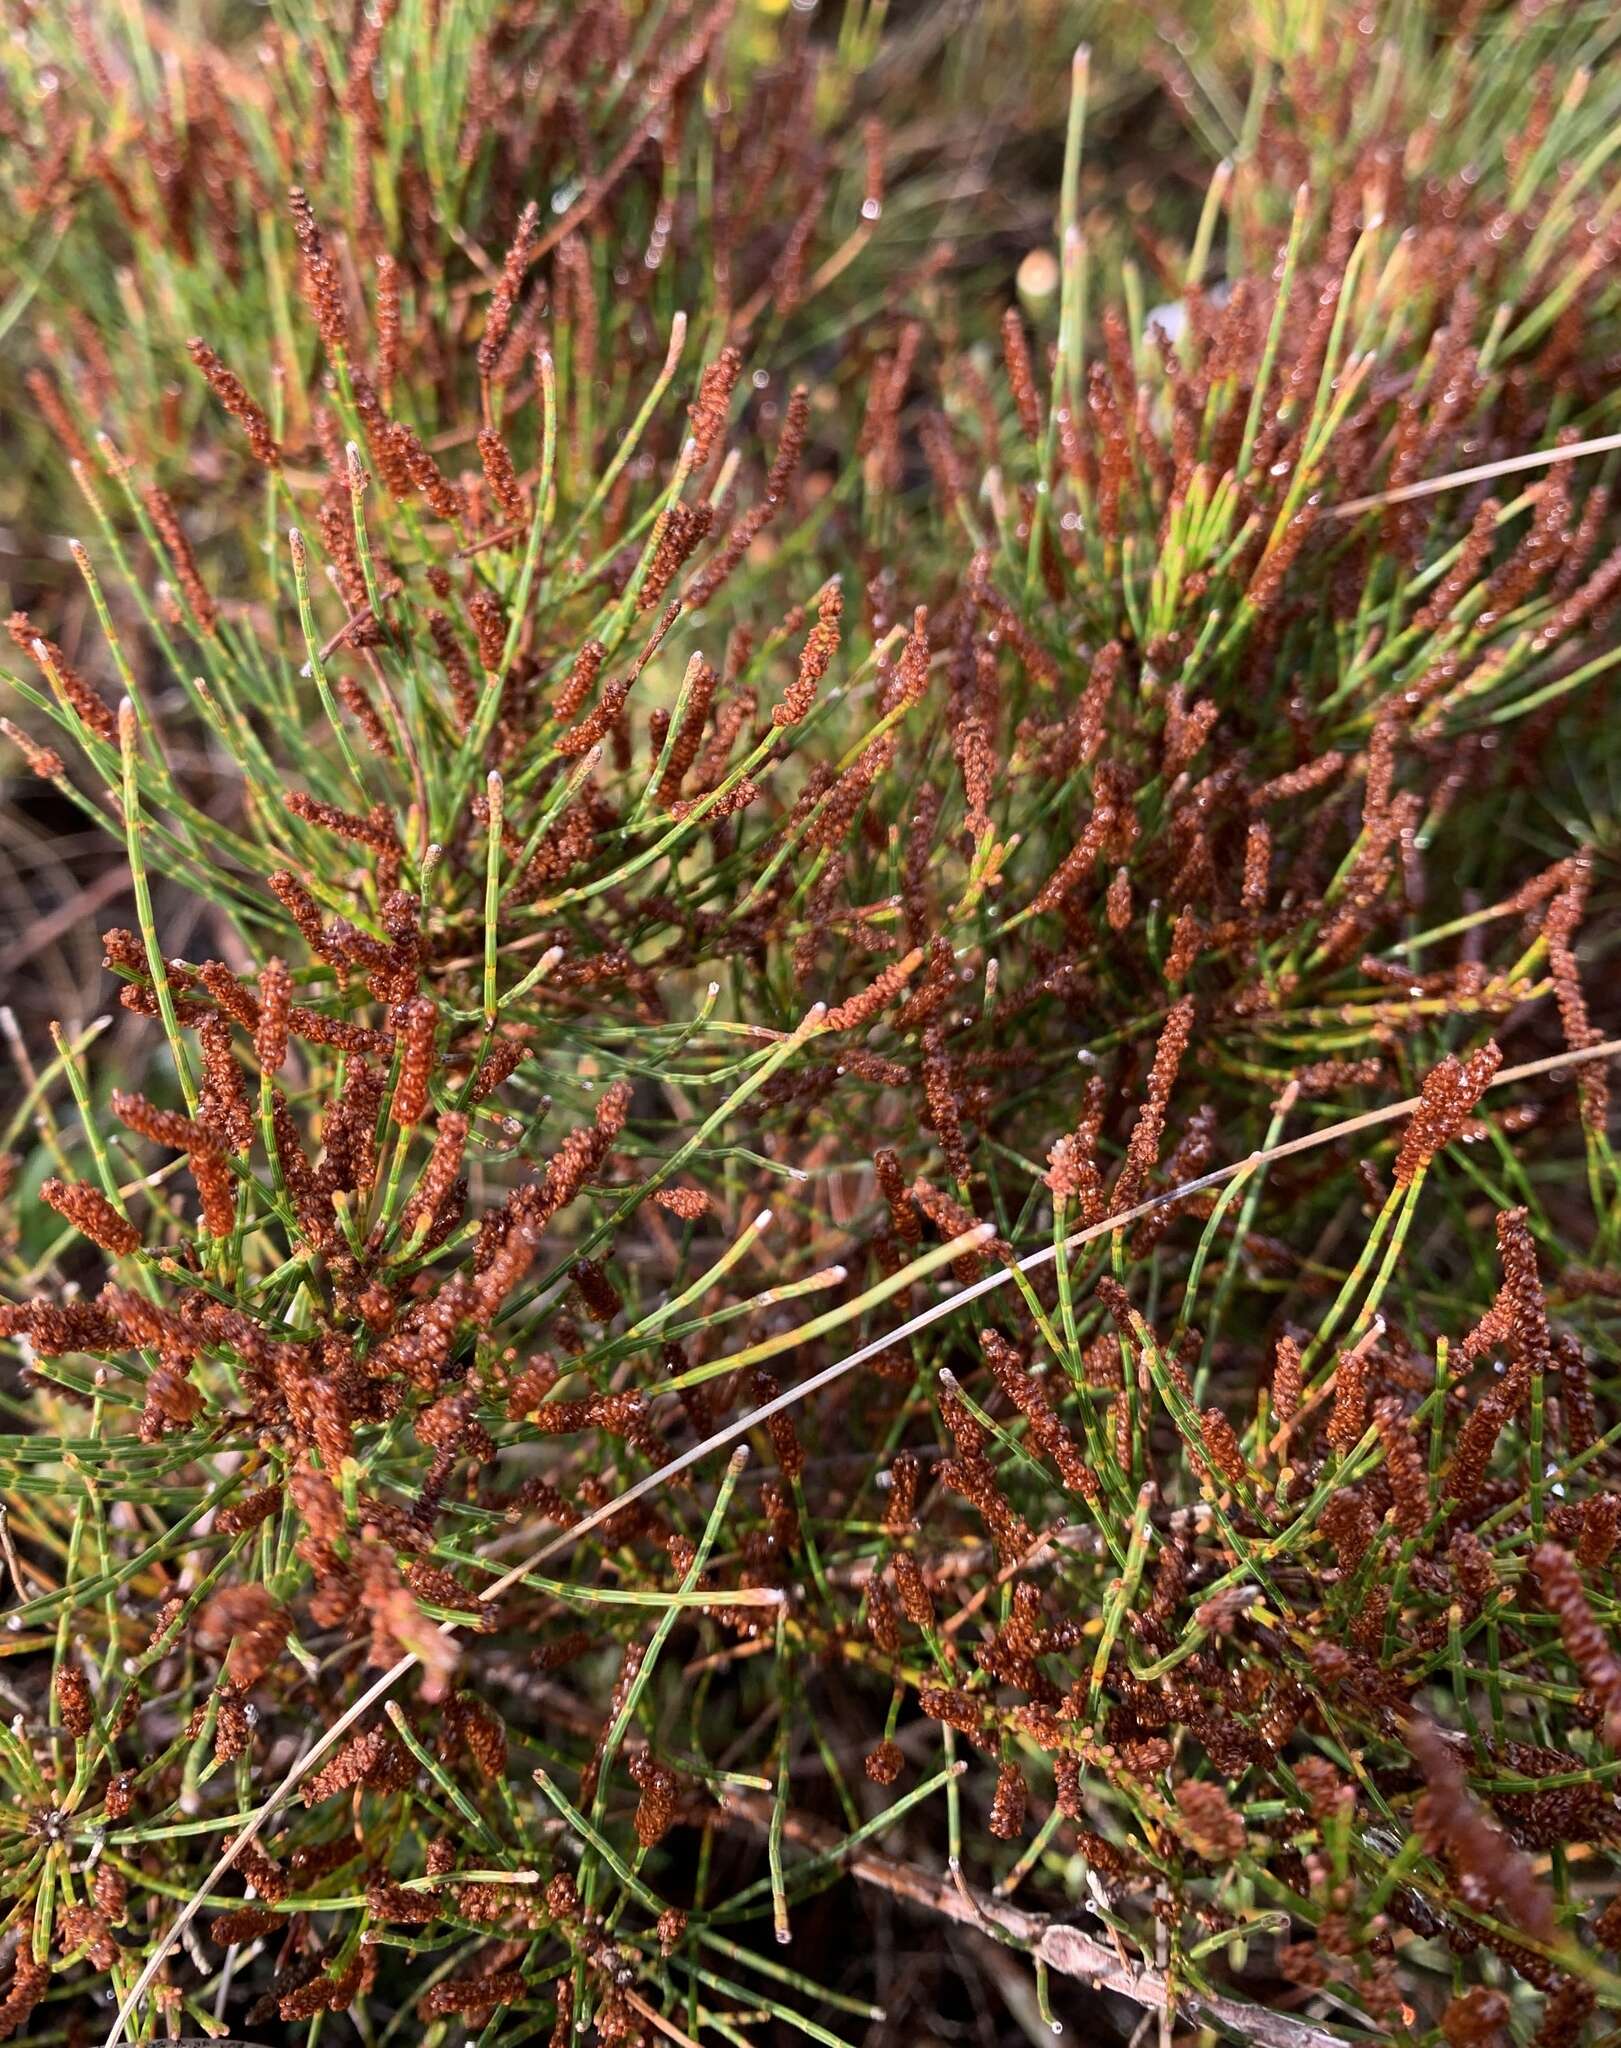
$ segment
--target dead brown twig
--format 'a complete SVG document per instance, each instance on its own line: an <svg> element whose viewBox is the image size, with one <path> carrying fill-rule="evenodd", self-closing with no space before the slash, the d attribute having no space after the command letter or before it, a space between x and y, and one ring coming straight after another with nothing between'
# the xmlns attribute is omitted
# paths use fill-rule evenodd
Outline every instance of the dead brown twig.
<svg viewBox="0 0 1621 2048"><path fill-rule="evenodd" d="M1343 2037L1311 2022L1227 1996L1174 1986L1165 1974L1121 1960L1111 1948L1074 1925L1027 1912L974 1891L958 1873L941 1874L861 1849L843 1861L845 1873L923 1910L994 1935L1061 1975L1122 1996L1152 2011L1170 2012L1192 2022L1218 2026L1259 2048L1347 2048ZM784 1822L785 1837L820 1855L836 1849L842 1838L833 1827L790 1811ZM727 1789L723 1811L763 1833L770 1828L774 1803L768 1796Z"/></svg>

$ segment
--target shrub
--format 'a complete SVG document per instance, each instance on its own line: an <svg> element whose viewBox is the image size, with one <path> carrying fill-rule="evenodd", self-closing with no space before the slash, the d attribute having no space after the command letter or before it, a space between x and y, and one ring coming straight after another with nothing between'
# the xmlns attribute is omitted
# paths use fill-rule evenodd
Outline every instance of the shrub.
<svg viewBox="0 0 1621 2048"><path fill-rule="evenodd" d="M741 2039L739 2011L825 2039L927 2025L925 1995L805 1923L833 1885L978 1937L968 1969L1034 1975L1034 2007L1127 2039L1144 2008L1249 2042L1574 2040L1621 2004L1610 1875L1621 1673L1611 1642L1618 1196L1595 968L1607 950L1615 759L1605 717L1621 566L1610 516L1609 84L1577 67L1604 25L1495 16L1468 39L1407 8L1349 38L1293 9L1216 46L1189 46L1187 79L1243 125L1159 307L1089 250L1079 87L1057 188L1058 279L982 328L927 254L855 306L848 274L882 251L876 139L787 121L813 70L799 29L718 129L700 114L734 77L722 19L400 8L334 51L323 28L283 44L270 107L232 108L215 66L187 63L184 137L146 128L92 167L143 252L185 272L142 345L187 387L166 443L144 397L41 386L97 519L76 559L106 640L93 654L14 621L32 765L123 846L136 910L104 945L151 1057L122 1073L65 1030L13 1123L41 1116L6 1256L13 1729L2 1740L15 1962L0 2027L110 1991L131 2028L302 2023L457 2038ZM194 896L204 943L173 954L159 904Z"/></svg>

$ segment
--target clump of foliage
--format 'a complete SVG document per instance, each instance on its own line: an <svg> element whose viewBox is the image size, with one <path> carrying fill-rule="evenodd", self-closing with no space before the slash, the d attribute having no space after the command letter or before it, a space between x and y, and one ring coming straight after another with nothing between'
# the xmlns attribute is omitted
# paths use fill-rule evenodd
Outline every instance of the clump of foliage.
<svg viewBox="0 0 1621 2048"><path fill-rule="evenodd" d="M1125 2040L1143 2016L1272 2048L1603 2039L1620 2004L1613 1561L1621 1535L1615 1380L1621 1198L1598 1002L1617 811L1607 700L1621 559L1610 509L1615 94L1598 67L1609 24L1512 10L1447 35L1409 6L1341 35L1320 9L1274 8L1187 73L1237 135L1152 316L1139 275L1089 256L1081 60L1056 196L1057 264L985 333L925 251L780 377L769 349L881 246L880 136L791 124L770 78L741 90L722 18L406 7L293 44L278 115L188 93L197 163L167 189L147 128L93 167L154 265L190 221L241 265L228 335L190 272L147 343L180 399L62 376L38 389L96 518L75 559L104 640L71 650L19 615L16 736L33 769L122 844L137 914L104 945L151 1060L109 1073L95 1034L60 1031L17 1112L4 1331L10 1729L0 1734L10 1975L0 2028L65 2039L116 2011L132 2037L276 2026L486 2042L920 2037L935 1994L878 1946L827 1934L820 1895L948 1930L997 1996ZM153 884L198 898L205 942L171 954Z"/></svg>

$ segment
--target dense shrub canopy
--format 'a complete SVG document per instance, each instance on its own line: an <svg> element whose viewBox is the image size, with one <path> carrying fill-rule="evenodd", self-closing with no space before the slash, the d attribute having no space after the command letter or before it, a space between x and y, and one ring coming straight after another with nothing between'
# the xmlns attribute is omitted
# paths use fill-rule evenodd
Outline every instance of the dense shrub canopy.
<svg viewBox="0 0 1621 2048"><path fill-rule="evenodd" d="M1620 2024L1617 1318L1621 1190L1609 1110L1621 543L1613 513L1621 101L1609 9L1261 6L1151 34L1106 7L1067 78L1052 75L1051 24L762 10L403 1L370 14L297 3L256 28L21 8L10 52L7 395L24 453L17 519L49 566L16 576L8 689L13 815L98 835L72 874L122 1017L45 1019L17 988L0 1315L7 1587L0 2032L456 2041L1008 2040L1052 2025L1264 2044L1600 2042ZM1131 169L1149 136L1186 190L1155 193Z"/></svg>

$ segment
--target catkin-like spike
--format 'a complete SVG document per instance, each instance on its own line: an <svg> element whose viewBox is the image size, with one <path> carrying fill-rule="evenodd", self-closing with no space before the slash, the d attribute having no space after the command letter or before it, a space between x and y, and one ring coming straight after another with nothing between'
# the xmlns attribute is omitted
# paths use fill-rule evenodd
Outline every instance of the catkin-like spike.
<svg viewBox="0 0 1621 2048"><path fill-rule="evenodd" d="M870 1781L881 1786L889 1786L896 1782L905 1766L905 1755L897 1743L887 1739L875 1746L864 1759L863 1768Z"/></svg>
<svg viewBox="0 0 1621 2048"><path fill-rule="evenodd" d="M1279 1336L1275 1349L1272 1379L1273 1409L1280 1423L1289 1423L1299 1410L1302 1392L1302 1357L1299 1344L1291 1335Z"/></svg>
<svg viewBox="0 0 1621 2048"><path fill-rule="evenodd" d="M259 1526L279 1509L283 1496L282 1486L273 1484L233 1501L220 1509L215 1519L215 1526L221 1533L229 1535L245 1533Z"/></svg>
<svg viewBox="0 0 1621 2048"><path fill-rule="evenodd" d="M1149 1075L1145 1098L1128 1141L1126 1155L1116 1182L1112 1205L1117 1209L1130 1207L1140 1199L1143 1186L1157 1161L1166 1119L1167 1104L1192 1035L1195 1012L1193 997L1185 996L1170 1010L1162 1030Z"/></svg>
<svg viewBox="0 0 1621 2048"><path fill-rule="evenodd" d="M942 1239L947 1240L967 1234L976 1228L977 1220L971 1212L920 1176L912 1183L909 1191L913 1201L933 1225ZM968 1250L953 1262L953 1271L960 1284L967 1284L979 1277L983 1262L977 1250ZM1001 1254L1005 1249L1000 1240L993 1240L991 1248Z"/></svg>
<svg viewBox="0 0 1621 2048"><path fill-rule="evenodd" d="M408 1234L427 1225L438 1213L455 1184L459 1174L469 1129L469 1120L462 1111L445 1111L438 1118L433 1152L420 1177L402 1221Z"/></svg>
<svg viewBox="0 0 1621 2048"><path fill-rule="evenodd" d="M330 355L348 355L348 324L341 284L305 191L295 186L289 194L289 205L301 254L301 288L325 347Z"/></svg>
<svg viewBox="0 0 1621 2048"><path fill-rule="evenodd" d="M876 1646L888 1655L899 1653L902 1639L899 1613L887 1586L881 1577L875 1575L868 1580L865 1588L868 1632Z"/></svg>
<svg viewBox="0 0 1621 2048"><path fill-rule="evenodd" d="M1577 1050L1597 1042L1600 1035L1591 1024L1575 951L1575 938L1591 881L1592 857L1585 851L1569 863L1570 879L1549 905L1544 924L1550 975L1567 1045ZM1602 1132L1607 1128L1609 1097L1608 1081L1602 1062L1589 1061L1578 1070L1577 1085L1584 1125L1591 1131Z"/></svg>
<svg viewBox="0 0 1621 2048"><path fill-rule="evenodd" d="M1203 1447L1210 1464L1231 1487L1240 1487L1248 1481L1249 1471L1239 1438L1231 1423L1220 1409L1212 1407L1204 1410L1201 1420L1201 1432Z"/></svg>
<svg viewBox="0 0 1621 2048"><path fill-rule="evenodd" d="M314 1044L325 1045L346 1052L386 1057L392 1049L392 1040L388 1034L343 1018L337 1018L293 1004L287 1012L288 1029L292 1035Z"/></svg>
<svg viewBox="0 0 1621 2048"><path fill-rule="evenodd" d="M1490 1040L1462 1061L1450 1054L1427 1074L1421 1088L1421 1099L1407 1124L1393 1175L1398 1185L1405 1186L1427 1168L1436 1155L1463 1132L1503 1059L1496 1042Z"/></svg>
<svg viewBox="0 0 1621 2048"><path fill-rule="evenodd" d="M1334 1376L1334 1400L1329 1422L1325 1433L1331 1445L1342 1452L1350 1452L1359 1443L1366 1428L1367 1394L1370 1371L1369 1349L1364 1342L1340 1353Z"/></svg>
<svg viewBox="0 0 1621 2048"><path fill-rule="evenodd" d="M199 1613L193 1632L200 1648L214 1652L226 1651L226 1674L232 1684L246 1692L261 1680L279 1657L291 1625L291 1617L262 1586L244 1585L226 1588L212 1595ZM257 1887L269 1897L265 1884Z"/></svg>
<svg viewBox="0 0 1621 2048"><path fill-rule="evenodd" d="M696 397L688 412L694 446L693 468L700 471L705 467L716 444L724 435L731 396L740 374L743 358L739 349L729 343L701 373Z"/></svg>
<svg viewBox="0 0 1621 2048"><path fill-rule="evenodd" d="M1196 912L1189 904L1180 912L1173 930L1172 941L1163 965L1163 977L1168 987L1175 989L1185 980L1195 964L1205 939L1204 929Z"/></svg>
<svg viewBox="0 0 1621 2048"><path fill-rule="evenodd" d="M814 703L818 687L837 653L840 642L840 621L843 605L842 591L836 579L824 588L818 603L818 619L806 641L796 678L772 713L772 723L780 729L801 723Z"/></svg>
<svg viewBox="0 0 1621 2048"><path fill-rule="evenodd" d="M890 1496L884 1519L885 1532L892 1538L900 1538L913 1532L916 1526L915 1515L921 1468L915 1453L901 1450L892 1460L888 1473Z"/></svg>
<svg viewBox="0 0 1621 2048"><path fill-rule="evenodd" d="M470 727L477 712L480 693L465 651L447 615L442 610L432 609L427 614L428 627L441 663L445 670L459 731L463 733Z"/></svg>
<svg viewBox="0 0 1621 2048"><path fill-rule="evenodd" d="M495 376L511 328L512 316L537 234L539 219L539 205L531 199L524 207L492 293L484 330L477 352L477 365L480 377L487 381Z"/></svg>
<svg viewBox="0 0 1621 2048"><path fill-rule="evenodd" d="M486 1100L515 1072L533 1049L525 1038L514 1037L498 1040L485 1056L473 1086L471 1099L475 1104Z"/></svg>
<svg viewBox="0 0 1621 2048"><path fill-rule="evenodd" d="M280 465L281 452L272 432L267 414L251 397L243 384L204 340L195 337L187 342L188 353L227 413L238 420L245 430L252 454L264 466L274 468Z"/></svg>
<svg viewBox="0 0 1621 2048"><path fill-rule="evenodd" d="M1416 1715L1407 1725L1407 1741L1423 1773L1427 1788L1414 1808L1413 1825L1430 1853L1444 1853L1456 1875L1463 1901L1477 1911L1500 1905L1509 1922L1542 1941L1553 1939L1552 1903L1529 1858L1517 1848L1469 1793L1458 1753L1433 1722Z"/></svg>
<svg viewBox="0 0 1621 2048"><path fill-rule="evenodd" d="M101 1248L116 1256L126 1255L138 1249L142 1241L139 1229L118 1211L101 1191L85 1183L65 1183L51 1176L40 1185L40 1197Z"/></svg>
<svg viewBox="0 0 1621 2048"><path fill-rule="evenodd" d="M484 475L492 495L508 520L518 524L526 524L529 516L528 502L519 482L511 451L502 435L495 428L480 429L477 443Z"/></svg>
<svg viewBox="0 0 1621 2048"><path fill-rule="evenodd" d="M634 1825L638 1840L644 1850L655 1846L674 1824L679 1804L680 1782L677 1776L645 1750L632 1759L628 1767L630 1776L639 1789L640 1796L634 1817Z"/></svg>
<svg viewBox="0 0 1621 2048"><path fill-rule="evenodd" d="M1465 1508L1476 1498L1484 1482L1498 1438L1520 1401L1524 1379L1514 1377L1492 1388L1472 1407L1463 1424L1445 1474L1444 1492Z"/></svg>
<svg viewBox="0 0 1621 2048"><path fill-rule="evenodd" d="M611 1322L623 1308L623 1299L606 1270L598 1260L582 1258L575 1261L571 1270L572 1277L588 1312L594 1320L604 1324Z"/></svg>
<svg viewBox="0 0 1621 2048"><path fill-rule="evenodd" d="M689 663L682 687L686 702L657 791L659 801L666 804L674 802L700 748L703 732L718 681L717 673L700 654L695 654Z"/></svg>
<svg viewBox="0 0 1621 2048"><path fill-rule="evenodd" d="M1565 1651L1602 1709L1605 1738L1611 1749L1621 1749L1621 1662L1591 1611L1575 1560L1561 1545L1547 1540L1532 1553L1531 1565L1544 1606L1558 1619Z"/></svg>
<svg viewBox="0 0 1621 2048"><path fill-rule="evenodd" d="M93 1725L93 1704L89 1683L81 1664L71 1660L63 1664L57 1675L55 1690L63 1725L75 1740L82 1740L90 1735Z"/></svg>
<svg viewBox="0 0 1621 2048"><path fill-rule="evenodd" d="M1023 434L1032 445L1038 445L1041 437L1041 412L1035 377L1022 320L1017 308L1009 306L1004 313L1002 323L1002 344L1009 385Z"/></svg>
<svg viewBox="0 0 1621 2048"><path fill-rule="evenodd" d="M408 1125L418 1122L426 1112L430 1078L435 1066L434 1042L437 1026L437 1008L431 997L417 996L404 1005L396 1018L399 1038L399 1069L390 1111L397 1124Z"/></svg>
<svg viewBox="0 0 1621 2048"><path fill-rule="evenodd" d="M258 983L258 1013L255 1025L255 1052L262 1072L268 1075L278 1072L287 1056L292 977L284 962L272 957L261 971Z"/></svg>
<svg viewBox="0 0 1621 2048"><path fill-rule="evenodd" d="M766 503L774 508L784 500L802 459L808 435L810 405L808 387L796 386L791 392L785 411L776 456L767 480Z"/></svg>
<svg viewBox="0 0 1621 2048"><path fill-rule="evenodd" d="M989 1832L998 1839L1013 1840L1023 1833L1028 1795L1028 1786L1021 1769L1009 1760L1000 1766L988 1821Z"/></svg>
<svg viewBox="0 0 1621 2048"><path fill-rule="evenodd" d="M915 1246L921 1241L921 1223L897 1156L891 1148L881 1147L873 1154L873 1163L879 1188L889 1208L891 1226L897 1238L907 1246Z"/></svg>
<svg viewBox="0 0 1621 2048"><path fill-rule="evenodd" d="M0 732L23 757L31 772L43 780L53 781L65 774L65 765L61 757L53 749L37 740L8 718L0 718Z"/></svg>
<svg viewBox="0 0 1621 2048"><path fill-rule="evenodd" d="M199 1121L219 1138L224 1149L243 1151L251 1144L256 1124L233 1048L229 1023L217 1011L201 1018L198 1027L203 1063L203 1090L199 1108Z"/></svg>
<svg viewBox="0 0 1621 2048"><path fill-rule="evenodd" d="M152 1143L181 1151L189 1151L207 1141L190 1118L179 1112L162 1109L138 1092L114 1090L108 1100L113 1114L139 1135Z"/></svg>
<svg viewBox="0 0 1621 2048"><path fill-rule="evenodd" d="M951 1177L961 1187L966 1186L973 1169L963 1134L960 1108L939 1032L931 1026L925 1028L922 1073L926 1107L926 1121L938 1139Z"/></svg>
<svg viewBox="0 0 1621 2048"><path fill-rule="evenodd" d="M63 401L59 389L47 372L37 367L25 372L23 381L41 416L70 462L87 470L92 462L91 454L72 415Z"/></svg>
<svg viewBox="0 0 1621 2048"><path fill-rule="evenodd" d="M1345 758L1342 753L1332 750L1301 767L1281 774L1251 792L1249 799L1250 809L1258 811L1277 803L1295 799L1312 793L1334 779L1345 767Z"/></svg>
<svg viewBox="0 0 1621 2048"><path fill-rule="evenodd" d="M1584 1504L1576 1552L1577 1563L1585 1570L1602 1570L1609 1562L1621 1540L1621 1497L1613 1493L1595 1494Z"/></svg>
<svg viewBox="0 0 1621 2048"><path fill-rule="evenodd" d="M143 498L154 528L171 558L177 579L198 628L204 635L211 636L217 631L217 610L205 585L189 540L181 524L177 510L167 493L154 484L143 491Z"/></svg>
<svg viewBox="0 0 1621 2048"><path fill-rule="evenodd" d="M595 708L555 741L555 751L565 759L574 759L586 753L604 739L619 717L630 694L631 682L625 678L616 678L605 684Z"/></svg>
<svg viewBox="0 0 1621 2048"><path fill-rule="evenodd" d="M1496 1225L1499 1256L1504 1276L1503 1298L1507 1308L1513 1339L1522 1366L1533 1375L1548 1373L1552 1366L1551 1341L1535 1246L1526 1222L1527 1212L1523 1207L1498 1213Z"/></svg>
<svg viewBox="0 0 1621 2048"><path fill-rule="evenodd" d="M681 569L708 533L713 517L712 508L706 503L695 505L678 502L669 506L660 517L652 544L651 558L636 600L638 611L649 611L660 602Z"/></svg>
<svg viewBox="0 0 1621 2048"><path fill-rule="evenodd" d="M194 1145L188 1156L190 1169L200 1197L204 1228L211 1237L224 1238L231 1236L235 1226L235 1195L234 1178L223 1154L207 1146Z"/></svg>
<svg viewBox="0 0 1621 2048"><path fill-rule="evenodd" d="M398 371L402 330L401 325L401 278L399 262L391 253L384 251L378 254L375 265L376 284L375 325L376 347L376 380L384 405L390 402Z"/></svg>
<svg viewBox="0 0 1621 2048"><path fill-rule="evenodd" d="M897 1551L890 1562L903 1612L910 1623L921 1628L932 1627L934 1620L934 1605L921 1566L909 1552Z"/></svg>
<svg viewBox="0 0 1621 2048"><path fill-rule="evenodd" d="M1105 853L1118 827L1117 806L1100 796L1090 820L1080 837L1032 900L1032 907L1037 913L1056 909L1090 872Z"/></svg>
<svg viewBox="0 0 1621 2048"><path fill-rule="evenodd" d="M783 1409L767 1419L767 1429L779 1467L785 1479L794 1480L803 1475L805 1456L791 1413ZM763 1405L773 1400L781 1391L780 1384L772 1374L756 1367L752 1377L751 1386L753 1397L757 1404Z"/></svg>
<svg viewBox="0 0 1621 2048"><path fill-rule="evenodd" d="M1373 1422L1385 1454L1387 1476L1394 1496L1397 1527L1404 1536L1417 1537L1427 1524L1430 1511L1427 1467L1414 1442L1401 1402L1394 1397L1385 1397L1374 1404Z"/></svg>
<svg viewBox="0 0 1621 2048"><path fill-rule="evenodd" d="M286 805L294 814L323 829L387 855L398 856L402 850L392 817L385 806L377 806L365 818L345 811L339 807L296 790L287 794Z"/></svg>
<svg viewBox="0 0 1621 2048"><path fill-rule="evenodd" d="M980 1335L981 1349L1004 1395L1028 1421L1030 1440L1053 1462L1065 1484L1091 1503L1101 1498L1101 1487L1075 1440L1054 1411L1046 1391L1039 1380L1024 1369L1017 1351L995 1330L985 1330Z"/></svg>
<svg viewBox="0 0 1621 2048"><path fill-rule="evenodd" d="M590 694L606 655L606 648L600 641L593 639L584 643L576 654L567 677L557 692L551 708L558 719L572 719Z"/></svg>
<svg viewBox="0 0 1621 2048"><path fill-rule="evenodd" d="M1198 1857L1213 1864L1228 1865L1244 1853L1248 1841L1241 1816L1232 1809L1223 1786L1211 1780L1189 1780L1176 1787L1177 1826L1181 1835Z"/></svg>
<svg viewBox="0 0 1621 2048"><path fill-rule="evenodd" d="M290 871L278 870L267 876L268 886L286 911L313 954L322 959L328 958L332 950L324 929L319 906L305 883Z"/></svg>
<svg viewBox="0 0 1621 2048"><path fill-rule="evenodd" d="M53 674L62 694L87 729L100 739L116 747L119 738L117 718L94 688L79 672L55 642L36 634L26 612L19 610L9 614L8 630L13 643L45 670Z"/></svg>
<svg viewBox="0 0 1621 2048"><path fill-rule="evenodd" d="M35 1960L26 1943L17 1952L12 1967L10 1982L4 1997L0 2002L0 2040L25 2030L33 2012L45 1996L50 1980L51 1968L48 1962Z"/></svg>

